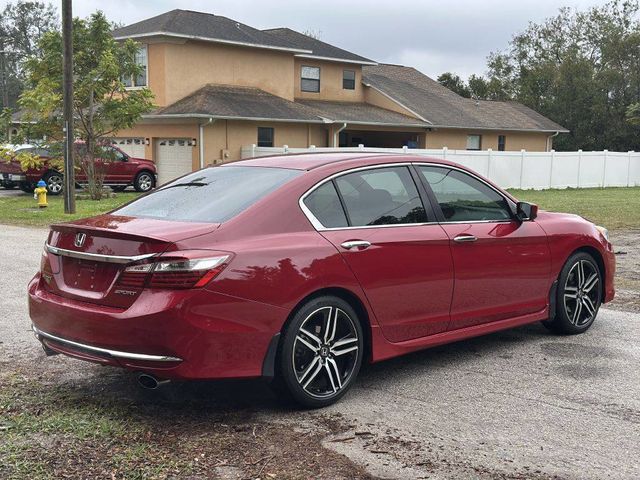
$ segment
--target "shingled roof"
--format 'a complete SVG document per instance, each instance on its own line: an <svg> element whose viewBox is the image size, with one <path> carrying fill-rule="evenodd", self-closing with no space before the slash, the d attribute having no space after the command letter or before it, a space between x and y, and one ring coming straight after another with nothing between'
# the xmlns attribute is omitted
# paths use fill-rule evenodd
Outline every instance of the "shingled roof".
<svg viewBox="0 0 640 480"><path fill-rule="evenodd" d="M296 102L316 111L318 115L333 122L354 124L373 125L427 127L430 125L418 119L389 110L365 103L297 99Z"/></svg>
<svg viewBox="0 0 640 480"><path fill-rule="evenodd" d="M314 110L306 106L274 95L257 88L220 85L207 85L174 103L155 112L147 117L164 116L207 116L217 118L261 120L267 120L323 123L323 121Z"/></svg>
<svg viewBox="0 0 640 480"><path fill-rule="evenodd" d="M176 9L160 15L114 30L112 34L115 39L137 38L155 36L168 36L263 48L290 51L298 53L312 53L307 49L297 47L279 36L270 34L225 17L207 13Z"/></svg>
<svg viewBox="0 0 640 480"><path fill-rule="evenodd" d="M533 131L568 132L565 128L531 109L516 102L508 102L477 100L462 97L425 75L411 67L382 64L380 65L363 67L363 82L385 94L434 127L443 127Z"/></svg>
<svg viewBox="0 0 640 480"><path fill-rule="evenodd" d="M288 28L274 28L263 30L263 31L299 48L311 51L311 54L298 54L299 57L303 57L342 61L351 63L377 65L377 63L369 59L337 47Z"/></svg>

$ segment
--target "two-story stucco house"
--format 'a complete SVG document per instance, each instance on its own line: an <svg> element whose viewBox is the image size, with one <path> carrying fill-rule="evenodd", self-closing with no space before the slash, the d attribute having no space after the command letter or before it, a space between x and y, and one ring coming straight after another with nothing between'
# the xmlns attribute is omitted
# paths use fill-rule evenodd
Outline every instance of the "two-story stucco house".
<svg viewBox="0 0 640 480"><path fill-rule="evenodd" d="M222 16L183 10L173 11L116 30L112 33L117 40L132 39L142 44L137 61L145 67L145 75L125 80L129 88L149 87L154 92L157 109L144 117L134 128L119 132L114 142L133 155L144 156L158 163L160 183L205 165L239 159L242 146L354 146L431 148L517 150L543 151L551 148L552 136L566 129L519 103L477 101L459 96L411 67L381 64L286 28L259 30Z"/></svg>

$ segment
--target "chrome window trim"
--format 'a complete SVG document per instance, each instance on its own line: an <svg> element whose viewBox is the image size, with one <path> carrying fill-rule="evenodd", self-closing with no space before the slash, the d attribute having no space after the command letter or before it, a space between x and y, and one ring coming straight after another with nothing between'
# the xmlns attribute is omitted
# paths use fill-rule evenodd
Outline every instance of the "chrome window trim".
<svg viewBox="0 0 640 480"><path fill-rule="evenodd" d="M167 362L182 362L183 360L177 357L153 355L121 351L102 348L89 345L65 339L45 332L32 325L32 329L37 339L42 341L41 337L55 341L60 343L98 353L106 354L116 358L122 358L132 360Z"/></svg>
<svg viewBox="0 0 640 480"><path fill-rule="evenodd" d="M123 264L135 262L150 258L156 255L155 253L132 256L128 256L108 255L83 252L59 248L46 243L45 248L48 252L59 256L63 256L85 260L101 261L103 262L110 263Z"/></svg>
<svg viewBox="0 0 640 480"><path fill-rule="evenodd" d="M311 193L324 184L338 177L355 172L373 169L382 168L406 166L425 166L438 167L455 170L465 174L469 175L488 187L502 197L510 207L515 208L515 203L494 187L475 174L459 167L437 163L413 161L409 162L387 163L354 168L333 174L317 183L306 191L300 198L298 203L301 209L312 225L318 231L330 231L353 230L377 228L402 227L441 224L464 224L487 223L508 223L514 221L514 219L462 221L453 221L394 224L339 227L325 227L315 216L305 204L304 201Z"/></svg>

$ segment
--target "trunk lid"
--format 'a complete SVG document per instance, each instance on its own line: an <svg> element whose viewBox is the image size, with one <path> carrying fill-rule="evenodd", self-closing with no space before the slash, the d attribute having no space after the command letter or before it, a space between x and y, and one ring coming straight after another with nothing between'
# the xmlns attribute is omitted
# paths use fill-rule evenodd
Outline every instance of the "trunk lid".
<svg viewBox="0 0 640 480"><path fill-rule="evenodd" d="M141 286L121 278L122 273L127 266L137 261L143 261L163 252L176 242L214 231L219 225L213 224L178 222L109 215L95 217L70 223L53 225L47 242L48 246L44 254L46 259L43 276L45 288L53 293L76 300L118 308L127 308L133 304L142 290Z"/></svg>

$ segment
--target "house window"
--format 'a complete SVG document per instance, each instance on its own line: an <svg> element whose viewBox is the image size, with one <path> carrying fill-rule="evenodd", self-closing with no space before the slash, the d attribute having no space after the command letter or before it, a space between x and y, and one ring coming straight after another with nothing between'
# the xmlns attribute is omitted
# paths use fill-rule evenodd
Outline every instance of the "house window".
<svg viewBox="0 0 640 480"><path fill-rule="evenodd" d="M477 135L473 134L475 135L467 135L467 144L466 149L469 150L480 150L481 148L481 135Z"/></svg>
<svg viewBox="0 0 640 480"><path fill-rule="evenodd" d="M311 92L318 93L320 90L320 68L318 67L302 66L301 71L301 91L306 92Z"/></svg>
<svg viewBox="0 0 640 480"><path fill-rule="evenodd" d="M506 136L504 135L498 135L498 151L505 151L506 143Z"/></svg>
<svg viewBox="0 0 640 480"><path fill-rule="evenodd" d="M343 73L343 89L354 90L355 88L355 71L351 70L344 70Z"/></svg>
<svg viewBox="0 0 640 480"><path fill-rule="evenodd" d="M274 147L274 128L268 127L258 127L258 140L257 145L260 147Z"/></svg>
<svg viewBox="0 0 640 480"><path fill-rule="evenodd" d="M135 62L141 69L138 75L128 75L123 77L122 81L127 88L142 87L146 87L148 84L148 70L147 47L146 44L138 50L134 58Z"/></svg>

